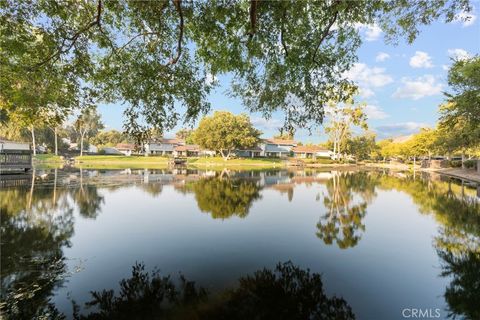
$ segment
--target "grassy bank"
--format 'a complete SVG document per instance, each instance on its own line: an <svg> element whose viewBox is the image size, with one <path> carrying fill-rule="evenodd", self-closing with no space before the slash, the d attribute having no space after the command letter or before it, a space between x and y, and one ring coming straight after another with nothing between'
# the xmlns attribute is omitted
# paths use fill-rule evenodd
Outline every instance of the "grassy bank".
<svg viewBox="0 0 480 320"><path fill-rule="evenodd" d="M231 167L267 167L267 168L284 166L284 161L280 159L270 158L246 158L230 159L226 161L220 157L207 157L205 158L194 158L188 159L188 164L195 166L208 166Z"/></svg>
<svg viewBox="0 0 480 320"><path fill-rule="evenodd" d="M118 168L163 168L169 165L171 158L164 157L126 156L89 155L75 158L76 165L79 166L93 168L109 168L113 167ZM222 168L226 167L234 169L241 169L276 168L285 167L289 164L288 160L277 158L236 158L225 161L222 157L201 157L199 158L187 158L187 165L189 166L202 168L206 167L215 168ZM328 159L300 159L305 167L330 167L337 166L342 167L346 164L339 164L332 160Z"/></svg>
<svg viewBox="0 0 480 320"><path fill-rule="evenodd" d="M75 158L75 165L82 168L99 169L125 169L129 168L134 169L143 169L147 168L152 169L162 169L168 167L169 158L159 157L131 156L118 156L114 155L110 156L100 155L88 155Z"/></svg>
<svg viewBox="0 0 480 320"><path fill-rule="evenodd" d="M88 155L82 156L75 157L75 162L82 163L126 163L130 164L139 163L149 163L153 164L164 163L168 163L168 158L162 157L156 157L134 156L118 156L114 155L110 156L102 155Z"/></svg>
<svg viewBox="0 0 480 320"><path fill-rule="evenodd" d="M62 163L63 161L62 157L52 154L38 154L33 157L33 161L39 163Z"/></svg>

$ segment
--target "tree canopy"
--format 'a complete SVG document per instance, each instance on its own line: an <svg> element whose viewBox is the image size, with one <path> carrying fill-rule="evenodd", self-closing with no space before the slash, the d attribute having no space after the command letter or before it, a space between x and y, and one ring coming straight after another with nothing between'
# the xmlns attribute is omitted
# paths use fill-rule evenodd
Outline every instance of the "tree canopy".
<svg viewBox="0 0 480 320"><path fill-rule="evenodd" d="M361 43L360 31L367 26L376 26L385 31L387 41L396 41L402 36L412 43L421 27L441 18L447 22L457 19L458 13L471 11L469 0L432 1L422 0L374 0L356 1L336 0L311 2L297 1L190 1L101 1L21 1L7 0L0 3L1 108L11 113L20 110L32 115L38 105L51 106L55 103L66 109L80 105L83 98L94 99L96 103L118 101L126 103L124 128L130 133L138 134L153 126L165 131L174 127L179 121L190 122L211 109L206 96L217 83L216 76L227 73L233 74L230 93L240 98L249 111L259 112L268 117L275 111L283 111L285 115L285 128L314 126L323 123L324 107L330 101L343 102L350 98L354 87L344 74L357 59L356 51Z"/></svg>
<svg viewBox="0 0 480 320"><path fill-rule="evenodd" d="M218 151L223 156L224 160L228 160L234 150L255 147L258 143L261 132L253 127L248 116L244 114L237 115L224 111L217 111L210 117L204 117L200 122L198 128L194 131L193 140L203 148Z"/></svg>
<svg viewBox="0 0 480 320"><path fill-rule="evenodd" d="M446 93L447 103L441 106L440 111L441 115L439 125L446 138L442 143L445 149L452 151L460 150L463 154L467 148L480 148L480 55L469 59L459 60L454 63L449 71L448 80L450 86L453 92Z"/></svg>

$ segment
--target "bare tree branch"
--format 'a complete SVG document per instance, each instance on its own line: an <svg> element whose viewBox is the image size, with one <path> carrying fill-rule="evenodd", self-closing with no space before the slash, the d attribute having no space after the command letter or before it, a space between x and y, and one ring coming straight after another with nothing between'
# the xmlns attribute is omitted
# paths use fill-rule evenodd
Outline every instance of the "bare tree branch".
<svg viewBox="0 0 480 320"><path fill-rule="evenodd" d="M168 63L167 65L172 65L177 63L182 53L182 46L184 27L184 20L183 13L181 5L181 0L173 0L174 5L179 15L179 34L177 46L177 53L176 57L171 59Z"/></svg>

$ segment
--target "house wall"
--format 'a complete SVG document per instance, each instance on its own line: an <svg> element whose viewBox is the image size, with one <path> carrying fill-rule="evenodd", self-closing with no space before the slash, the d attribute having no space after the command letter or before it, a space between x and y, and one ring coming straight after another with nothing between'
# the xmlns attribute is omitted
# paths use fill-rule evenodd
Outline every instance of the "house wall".
<svg viewBox="0 0 480 320"><path fill-rule="evenodd" d="M234 153L239 157L244 157L248 158L253 157L258 157L262 156L262 151L258 151L244 150L238 150Z"/></svg>
<svg viewBox="0 0 480 320"><path fill-rule="evenodd" d="M295 153L295 158L303 158L301 159L310 158L330 158L330 160L332 156L332 152L330 151L318 151L314 153L312 152L301 152Z"/></svg>
<svg viewBox="0 0 480 320"><path fill-rule="evenodd" d="M124 149L118 151L126 156L131 156L132 152L133 151L129 149L127 150L122 150Z"/></svg>
<svg viewBox="0 0 480 320"><path fill-rule="evenodd" d="M147 143L145 149L147 154L160 155L172 155L174 151L174 149L176 145L174 144L154 143Z"/></svg>
<svg viewBox="0 0 480 320"><path fill-rule="evenodd" d="M329 151L320 151L316 152L315 156L318 157L328 158L332 158L333 154L333 152L332 152L328 150Z"/></svg>

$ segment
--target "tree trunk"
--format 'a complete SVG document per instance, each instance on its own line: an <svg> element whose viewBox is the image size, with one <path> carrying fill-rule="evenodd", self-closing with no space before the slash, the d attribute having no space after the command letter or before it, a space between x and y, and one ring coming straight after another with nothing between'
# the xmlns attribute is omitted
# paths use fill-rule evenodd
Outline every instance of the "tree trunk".
<svg viewBox="0 0 480 320"><path fill-rule="evenodd" d="M55 168L54 171L54 180L53 197L53 205L55 209L57 206L56 199L56 195L57 179L57 168Z"/></svg>
<svg viewBox="0 0 480 320"><path fill-rule="evenodd" d="M414 155L413 160L413 168L415 171L416 163L416 158Z"/></svg>
<svg viewBox="0 0 480 320"><path fill-rule="evenodd" d="M465 156L464 152L462 152L461 159L461 165L462 169L465 169Z"/></svg>
<svg viewBox="0 0 480 320"><path fill-rule="evenodd" d="M36 155L36 147L35 134L33 124L30 128L31 133L32 137L33 154L34 155Z"/></svg>
<svg viewBox="0 0 480 320"><path fill-rule="evenodd" d="M479 173L480 175L480 160L477 160L477 173Z"/></svg>
<svg viewBox="0 0 480 320"><path fill-rule="evenodd" d="M57 127L55 127L54 130L55 147L55 155L58 156L58 142Z"/></svg>
<svg viewBox="0 0 480 320"><path fill-rule="evenodd" d="M227 157L224 153L224 150L222 150L224 149L220 150L220 153L224 161L227 161L228 159L228 154Z"/></svg>
<svg viewBox="0 0 480 320"><path fill-rule="evenodd" d="M81 139L80 152L80 156L83 156L83 146L84 134L81 134Z"/></svg>

